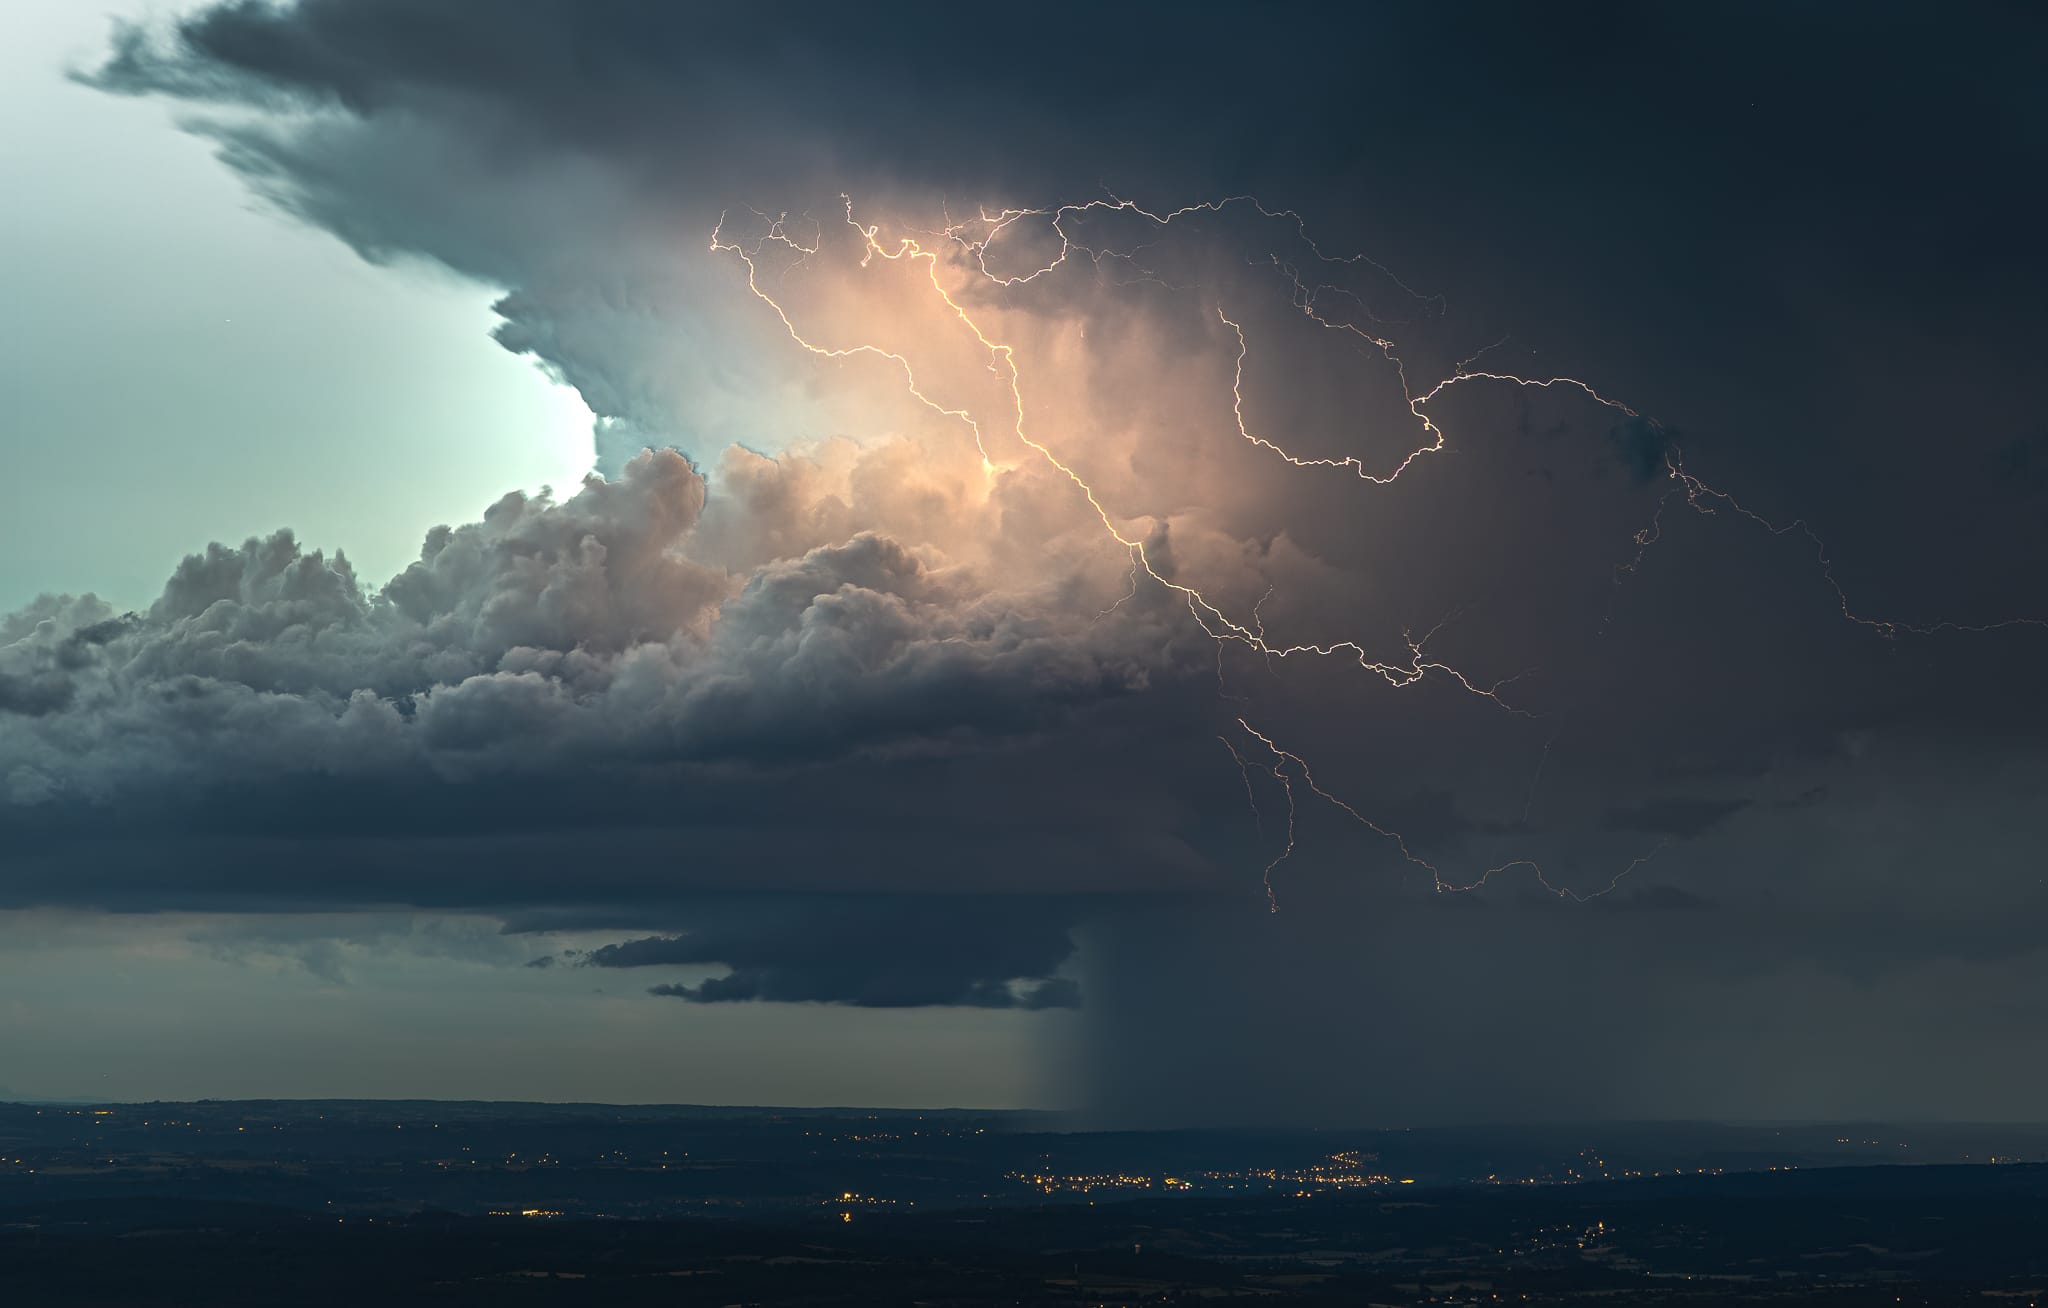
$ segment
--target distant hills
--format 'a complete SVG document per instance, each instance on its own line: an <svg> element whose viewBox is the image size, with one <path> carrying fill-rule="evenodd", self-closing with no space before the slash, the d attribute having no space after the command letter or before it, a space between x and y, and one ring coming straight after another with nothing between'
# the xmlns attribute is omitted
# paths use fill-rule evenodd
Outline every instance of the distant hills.
<svg viewBox="0 0 2048 1308"><path fill-rule="evenodd" d="M61 1105L74 1106L94 1102L86 1099L68 1098L50 1098L25 1095L5 1086L0 1086L0 1103L9 1103L29 1105Z"/></svg>

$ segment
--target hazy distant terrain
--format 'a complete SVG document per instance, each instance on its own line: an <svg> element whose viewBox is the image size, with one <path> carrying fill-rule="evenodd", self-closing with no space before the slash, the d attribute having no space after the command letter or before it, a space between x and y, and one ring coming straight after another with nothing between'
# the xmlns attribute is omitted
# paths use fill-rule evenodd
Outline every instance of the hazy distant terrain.
<svg viewBox="0 0 2048 1308"><path fill-rule="evenodd" d="M36 1304L203 1304L306 1303L1139 1303L1239 1298L1328 1303L1796 1303L2027 1303L2048 1285L2048 1128L2029 1127L1640 1124L1414 1131L1071 1133L1029 1114L340 1101L0 1107L0 1279Z"/></svg>

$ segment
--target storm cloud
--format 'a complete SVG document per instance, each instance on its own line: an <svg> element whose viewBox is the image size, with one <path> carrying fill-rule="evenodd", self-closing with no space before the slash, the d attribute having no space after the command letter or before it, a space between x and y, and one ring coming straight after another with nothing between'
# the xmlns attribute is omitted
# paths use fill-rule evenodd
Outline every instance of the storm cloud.
<svg viewBox="0 0 2048 1308"><path fill-rule="evenodd" d="M571 0L241 0L116 33L88 83L172 100L258 195L378 261L430 260L500 291L498 340L576 388L597 417L598 473L560 496L517 494L426 535L418 562L378 583L287 531L191 555L145 611L54 595L0 621L0 903L261 910L410 905L617 932L573 962L687 1001L1090 1009L1090 1099L1111 1116L1380 1118L1716 1110L1703 1064L1764 1065L1826 1028L1849 1050L1908 998L1920 1038L1976 1066L2024 1024L2044 959L2011 923L2039 916L2040 629L1889 637L1844 615L1977 626L2042 611L2039 415L2026 375L2039 343L2042 104L2022 48L1883 11L1856 25L1758 7L1721 22L1621 5L1578 20L1515 9L1131 6L1091 24L802 5L775 13ZM1933 1082L1872 1098L1804 1055L1780 1085L1727 1100L1737 1112L1939 1104ZM981 247L934 233L1006 205L1088 204L1114 192L1162 212L1211 203L1167 225L1117 206L1019 221ZM1828 545L1686 496L1668 472L1684 462L1775 524L1812 523ZM1995 993L1974 1046L1941 1029L1941 1009ZM1102 253L1011 284L1058 253L1062 234ZM1588 377L1589 392L1468 377ZM1798 1014L1743 1042L1792 986ZM944 250L930 265L888 257L902 239ZM1305 1049L1342 1075L1288 1075Z"/></svg>
<svg viewBox="0 0 2048 1308"><path fill-rule="evenodd" d="M694 982L665 982L649 987L653 994L705 1004L753 1000L845 1003L863 1007L904 1007L939 1004L991 1008L1073 1007L1079 1000L1075 981L1052 975L1072 955L1071 929L1080 916L1079 905L1037 898L967 896L915 898L871 896L853 899L706 906L695 926L683 934L637 938L599 947L572 960L581 966L611 969L720 964L729 972Z"/></svg>

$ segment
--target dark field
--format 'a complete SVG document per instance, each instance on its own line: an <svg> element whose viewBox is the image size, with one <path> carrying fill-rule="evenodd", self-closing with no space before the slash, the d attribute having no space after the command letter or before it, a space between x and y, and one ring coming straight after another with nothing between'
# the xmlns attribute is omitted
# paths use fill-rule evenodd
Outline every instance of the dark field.
<svg viewBox="0 0 2048 1308"><path fill-rule="evenodd" d="M2032 1304L2048 1284L2048 1167L2036 1162L2043 1133L2027 1128L1610 1126L1446 1131L1090 1134L1044 1131L1045 1120L1008 1115L823 1113L493 1105L327 1103L0 1108L0 1301L10 1305L477 1304L1111 1304L1241 1300L1355 1304ZM1939 1161L1873 1166L1885 1150Z"/></svg>

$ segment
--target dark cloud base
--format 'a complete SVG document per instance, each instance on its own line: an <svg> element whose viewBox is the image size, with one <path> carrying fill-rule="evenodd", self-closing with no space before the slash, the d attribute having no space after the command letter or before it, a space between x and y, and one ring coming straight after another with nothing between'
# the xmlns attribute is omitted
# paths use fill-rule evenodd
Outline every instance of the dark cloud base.
<svg viewBox="0 0 2048 1308"><path fill-rule="evenodd" d="M600 947L573 959L580 966L612 969L715 964L729 967L729 974L692 983L660 983L648 992L708 1004L764 999L777 1002L836 1002L882 1008L934 1005L1034 1009L1077 1006L1079 995L1075 981L1051 976L1072 954L1071 931L1084 909L1076 902L961 896L950 898L857 897L729 906L703 914L708 919L681 935L643 937Z"/></svg>

